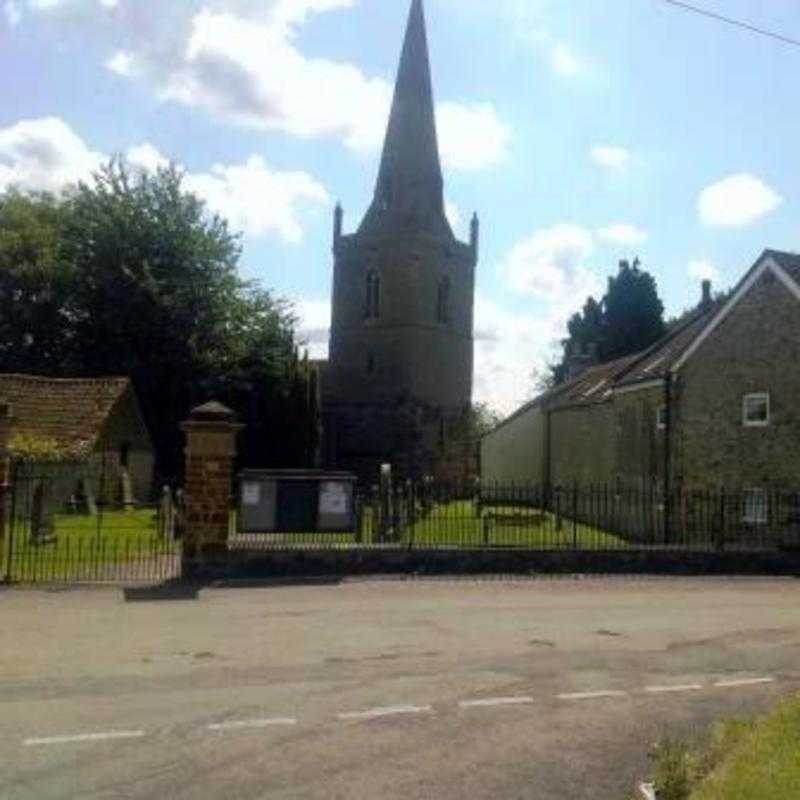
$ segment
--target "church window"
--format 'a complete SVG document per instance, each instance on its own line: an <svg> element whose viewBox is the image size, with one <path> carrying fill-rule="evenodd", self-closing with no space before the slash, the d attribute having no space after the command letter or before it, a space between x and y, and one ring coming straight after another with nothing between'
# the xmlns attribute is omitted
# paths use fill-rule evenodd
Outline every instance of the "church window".
<svg viewBox="0 0 800 800"><path fill-rule="evenodd" d="M368 319L377 319L380 315L380 278L377 272L373 270L367 274L366 283L366 293L365 316Z"/></svg>
<svg viewBox="0 0 800 800"><path fill-rule="evenodd" d="M366 369L367 374L374 374L376 366L374 354L369 354L367 358Z"/></svg>
<svg viewBox="0 0 800 800"><path fill-rule="evenodd" d="M441 324L448 324L450 321L450 281L448 277L445 277L439 282L437 300L437 322Z"/></svg>

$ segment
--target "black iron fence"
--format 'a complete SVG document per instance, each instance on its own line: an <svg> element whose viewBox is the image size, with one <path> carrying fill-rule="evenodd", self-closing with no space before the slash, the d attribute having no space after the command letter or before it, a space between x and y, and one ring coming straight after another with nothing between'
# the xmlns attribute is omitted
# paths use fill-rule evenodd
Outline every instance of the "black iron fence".
<svg viewBox="0 0 800 800"><path fill-rule="evenodd" d="M105 459L99 458L88 462L47 464L16 463L12 468L11 488L4 500L5 511L4 538L0 547L0 580L16 583L73 583L90 582L157 583L180 575L179 511L169 489L155 502L122 503L116 484L118 476L106 468Z"/></svg>
<svg viewBox="0 0 800 800"><path fill-rule="evenodd" d="M304 532L250 535L240 533L233 518L230 545L235 549L417 548L422 549L458 548L463 549L510 548L550 551L686 550L699 552L800 550L800 493L781 490L753 490L703 489L676 491L666 496L655 487L637 488L614 486L561 486L548 489L542 486L487 484L445 484L430 482L405 483L386 493L376 487L360 491L357 501L357 525L351 533L325 534Z"/></svg>

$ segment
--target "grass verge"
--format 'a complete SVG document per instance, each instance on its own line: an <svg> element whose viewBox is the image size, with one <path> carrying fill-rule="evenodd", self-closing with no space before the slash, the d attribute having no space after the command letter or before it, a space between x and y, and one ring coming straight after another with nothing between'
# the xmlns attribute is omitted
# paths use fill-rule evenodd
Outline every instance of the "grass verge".
<svg viewBox="0 0 800 800"><path fill-rule="evenodd" d="M784 701L765 716L752 720L730 720L717 723L703 740L691 742L666 741L657 748L654 780L659 800L778 800L800 798L800 695Z"/></svg>

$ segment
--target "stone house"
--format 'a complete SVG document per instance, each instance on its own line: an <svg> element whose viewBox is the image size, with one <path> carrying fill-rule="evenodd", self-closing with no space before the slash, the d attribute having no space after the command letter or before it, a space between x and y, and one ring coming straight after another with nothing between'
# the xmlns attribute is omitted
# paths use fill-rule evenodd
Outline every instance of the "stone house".
<svg viewBox="0 0 800 800"><path fill-rule="evenodd" d="M152 490L154 455L153 445L131 382L128 378L65 379L15 374L0 374L0 403L9 404L12 416L10 443L11 452L35 450L55 454L62 465L52 473L58 476L57 482L51 481L48 505L60 505L75 493L83 493L91 505L99 490L101 478L105 495L110 502L125 505L149 500Z"/></svg>
<svg viewBox="0 0 800 800"><path fill-rule="evenodd" d="M767 490L800 491L800 410L796 402L800 394L800 256L767 249L723 302L711 303L709 283L704 284L703 300L691 316L646 351L619 360L589 367L569 381L528 403L481 440L481 472L484 482L530 484L544 487L617 485L661 493L667 486L673 491L728 489L741 493L751 516L762 514Z"/></svg>

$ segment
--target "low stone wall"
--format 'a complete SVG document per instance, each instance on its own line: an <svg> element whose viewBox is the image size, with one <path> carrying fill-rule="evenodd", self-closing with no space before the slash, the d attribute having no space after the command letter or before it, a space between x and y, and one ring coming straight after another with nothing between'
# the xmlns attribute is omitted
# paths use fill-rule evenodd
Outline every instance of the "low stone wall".
<svg viewBox="0 0 800 800"><path fill-rule="evenodd" d="M193 578L202 581L261 578L378 575L396 574L409 575L449 575L612 574L721 575L779 575L800 577L800 552L691 553L662 551L584 552L527 551L502 549L480 550L413 550L404 548L354 549L336 550L231 551L205 563Z"/></svg>

